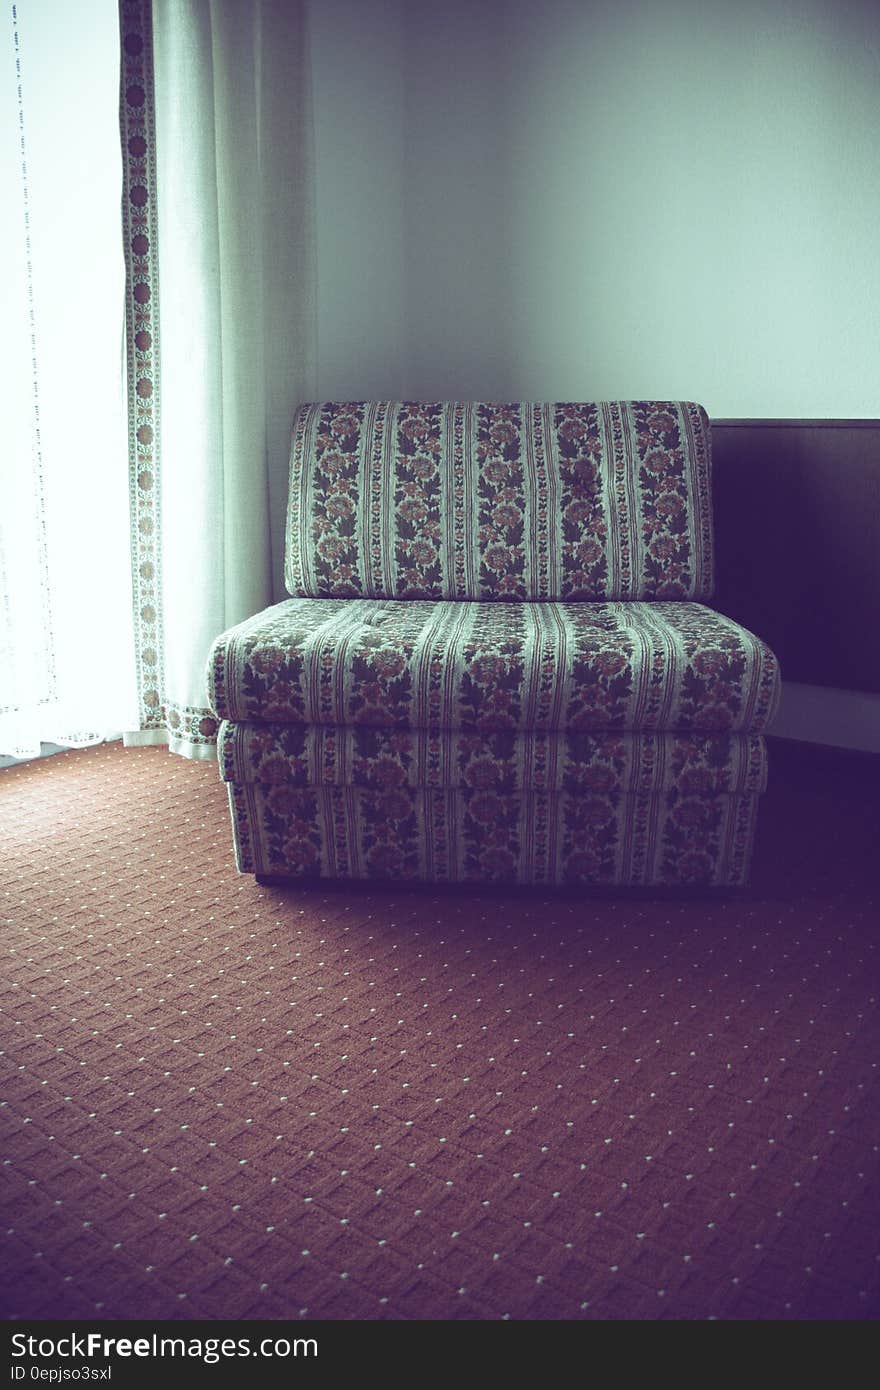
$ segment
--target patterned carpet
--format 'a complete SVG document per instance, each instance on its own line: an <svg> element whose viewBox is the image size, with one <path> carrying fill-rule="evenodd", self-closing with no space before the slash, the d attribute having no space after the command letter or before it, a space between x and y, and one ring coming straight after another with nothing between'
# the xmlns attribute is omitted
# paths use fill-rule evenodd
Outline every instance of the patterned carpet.
<svg viewBox="0 0 880 1390"><path fill-rule="evenodd" d="M752 890L727 898L495 895L425 889L262 888L233 870L226 802L214 765L182 762L161 749L102 746L0 771L4 1209L3 1310L7 1318L872 1319L880 1306L877 1053L877 870L880 829L877 759L774 743Z"/></svg>

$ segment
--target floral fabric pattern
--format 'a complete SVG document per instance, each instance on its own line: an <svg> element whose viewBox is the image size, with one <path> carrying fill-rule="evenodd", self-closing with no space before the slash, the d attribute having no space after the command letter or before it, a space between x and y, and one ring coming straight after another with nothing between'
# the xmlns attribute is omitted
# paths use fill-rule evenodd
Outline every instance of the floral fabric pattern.
<svg viewBox="0 0 880 1390"><path fill-rule="evenodd" d="M315 567L322 573L334 575L334 593L341 597L356 596L360 591L358 572L359 553L358 526L361 463L360 452L365 407L353 405L340 408L324 416L314 440L316 463L307 480L309 502L313 512L309 537Z"/></svg>
<svg viewBox="0 0 880 1390"><path fill-rule="evenodd" d="M733 621L696 603L545 603L541 604L309 600L292 598L224 634L215 645L209 671L212 707L221 718L283 724L526 731L672 730L710 734L744 730L758 733L772 719L779 693L779 667L768 647Z"/></svg>
<svg viewBox="0 0 880 1390"><path fill-rule="evenodd" d="M229 784L238 866L243 872L363 879L510 884L734 886L746 881L758 798L749 795L676 797L637 794L619 797L604 794L532 793L516 796L474 789L457 790L399 787L392 792L350 787L297 788L259 783Z"/></svg>
<svg viewBox="0 0 880 1390"><path fill-rule="evenodd" d="M590 599L600 596L611 596L608 513L603 499L602 476L603 444L600 426L600 406L568 404L555 406L554 427L558 443L563 569L563 596L571 600Z"/></svg>
<svg viewBox="0 0 880 1390"><path fill-rule="evenodd" d="M442 515L441 476L441 412L439 406L421 406L413 404L401 408L396 421L397 467L394 480L395 526L395 572L401 598L423 598L442 589L441 538ZM383 476L379 469L373 468L374 510L381 505ZM373 526L371 541L374 555L384 555L384 550ZM382 434L374 432L374 448L382 448Z"/></svg>
<svg viewBox="0 0 880 1390"><path fill-rule="evenodd" d="M328 403L302 407L293 429L285 579L290 594L301 597L518 600L549 599L708 599L713 584L709 424L703 408L688 402L639 402L490 404L387 402Z"/></svg>
<svg viewBox="0 0 880 1390"><path fill-rule="evenodd" d="M526 591L526 570L525 539L526 513L524 490L522 485L523 423L521 411L516 406L479 406L475 419L478 514L479 593L508 598L522 596Z"/></svg>
<svg viewBox="0 0 880 1390"><path fill-rule="evenodd" d="M678 789L684 795L760 794L766 788L766 749L760 735L599 734L546 732L526 735L502 731L397 730L365 726L274 725L222 723L218 739L222 780L229 782L257 782L294 787L353 786L382 791L416 787L468 789L502 797L527 791L567 791L573 796L620 796Z"/></svg>
<svg viewBox="0 0 880 1390"><path fill-rule="evenodd" d="M223 634L214 644L208 671L210 702L219 720L219 765L229 793L239 870L279 876L487 884L736 886L747 881L758 803L768 775L764 730L773 718L781 689L777 659L760 639L707 606L713 578L709 423L702 407L686 402L495 404L352 402L303 406L293 429L285 579L292 597Z"/></svg>

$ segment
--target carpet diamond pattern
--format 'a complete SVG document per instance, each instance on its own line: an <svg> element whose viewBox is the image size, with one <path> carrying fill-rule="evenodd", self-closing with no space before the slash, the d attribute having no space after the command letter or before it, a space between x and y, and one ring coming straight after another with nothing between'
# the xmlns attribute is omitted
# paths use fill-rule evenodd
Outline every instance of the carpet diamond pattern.
<svg viewBox="0 0 880 1390"><path fill-rule="evenodd" d="M3 1301L5 1317L409 1319L866 1319L878 1314L877 880L878 804L873 760L774 744L752 889L729 897L589 896L313 886L262 888L232 868L226 797L213 765L178 761L161 749L106 745L0 771L4 1216Z"/></svg>

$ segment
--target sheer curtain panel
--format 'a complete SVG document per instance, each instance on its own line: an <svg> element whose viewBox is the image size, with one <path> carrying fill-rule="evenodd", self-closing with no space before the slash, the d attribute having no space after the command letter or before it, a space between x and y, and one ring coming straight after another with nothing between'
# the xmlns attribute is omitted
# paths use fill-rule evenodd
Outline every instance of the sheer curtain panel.
<svg viewBox="0 0 880 1390"><path fill-rule="evenodd" d="M297 403L313 395L314 294L311 155L304 6L294 1L122 0L122 105L129 282L128 350L135 635L140 721L126 743L162 742L190 758L214 756L216 728L205 701L205 663L214 636L280 596L281 554L290 426Z"/></svg>
<svg viewBox="0 0 880 1390"><path fill-rule="evenodd" d="M120 239L119 207L121 170L118 123L119 38L116 0L96 0L79 7L62 0L19 0L3 6L0 84L0 250L3 267L0 366L3 449L0 458L0 756L27 757L39 754L42 744L82 745L121 733L137 718L133 671L126 450L122 356L125 267Z"/></svg>

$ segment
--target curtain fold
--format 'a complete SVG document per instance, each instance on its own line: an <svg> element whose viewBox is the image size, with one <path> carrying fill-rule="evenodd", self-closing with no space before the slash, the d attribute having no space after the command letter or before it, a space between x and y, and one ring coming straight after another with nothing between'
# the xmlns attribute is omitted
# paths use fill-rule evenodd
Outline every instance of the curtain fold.
<svg viewBox="0 0 880 1390"><path fill-rule="evenodd" d="M173 751L195 758L214 756L216 727L205 696L205 663L213 637L280 596L289 432L296 405L313 395L315 320L312 145L304 6L294 0L121 0L123 149L126 157L124 203L128 257L128 367L133 580L140 727L126 734L126 743L167 742Z"/></svg>

